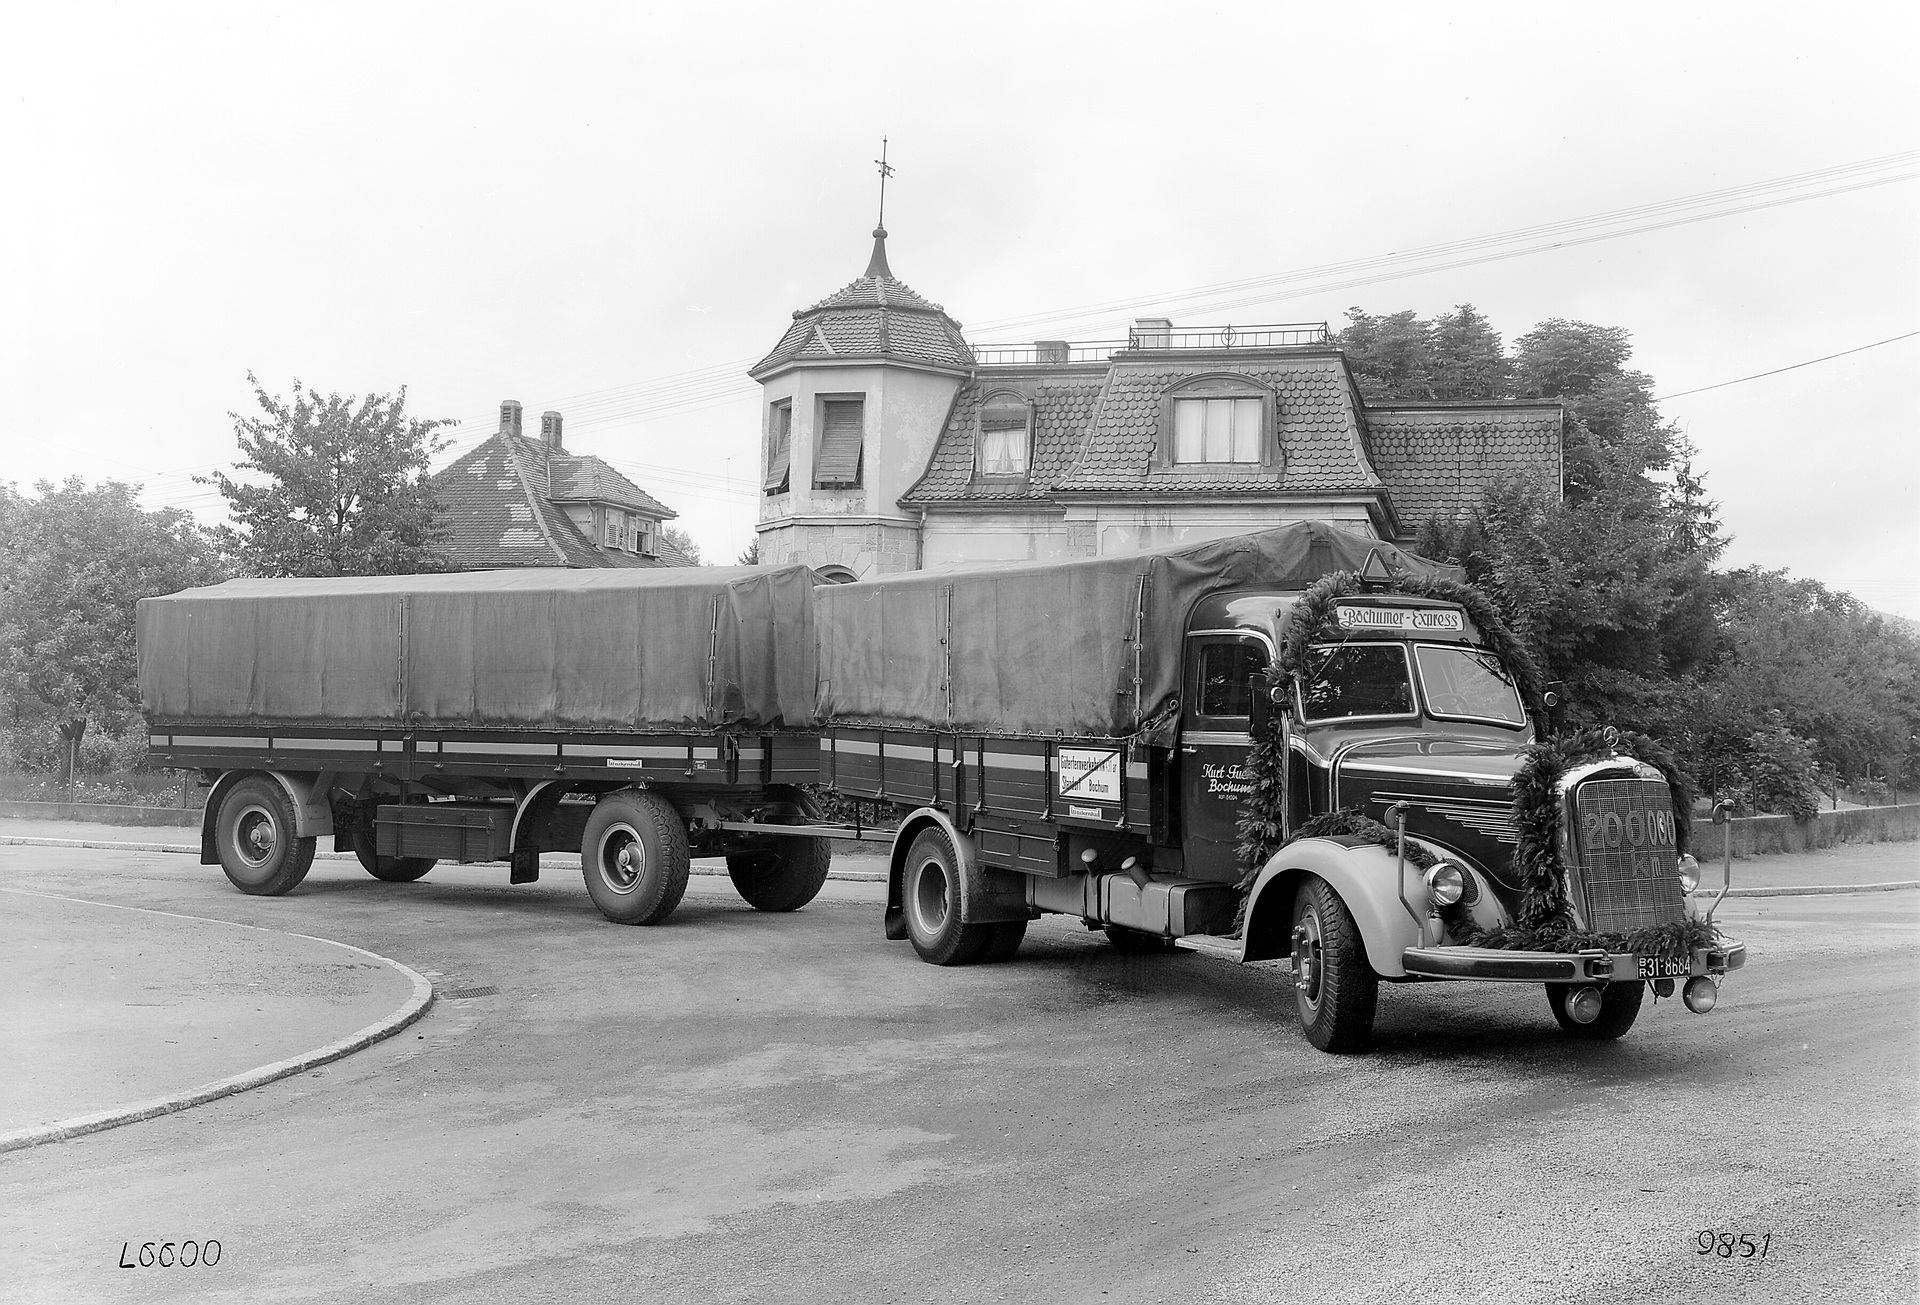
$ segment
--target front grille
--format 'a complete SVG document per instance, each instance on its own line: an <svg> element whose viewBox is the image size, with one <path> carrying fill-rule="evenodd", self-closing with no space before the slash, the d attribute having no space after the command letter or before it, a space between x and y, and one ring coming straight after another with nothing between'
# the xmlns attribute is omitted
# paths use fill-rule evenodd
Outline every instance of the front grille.
<svg viewBox="0 0 1920 1305"><path fill-rule="evenodd" d="M1662 779L1594 779L1579 785L1574 794L1575 843L1589 929L1604 933L1625 933L1682 919L1686 910L1678 878L1678 853L1670 789Z"/></svg>

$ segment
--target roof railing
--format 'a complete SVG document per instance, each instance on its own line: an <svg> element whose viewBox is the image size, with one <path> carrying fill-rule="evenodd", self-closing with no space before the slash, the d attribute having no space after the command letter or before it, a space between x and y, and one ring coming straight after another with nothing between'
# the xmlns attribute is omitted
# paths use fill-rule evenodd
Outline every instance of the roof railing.
<svg viewBox="0 0 1920 1305"><path fill-rule="evenodd" d="M1077 342L1043 340L1024 345L1000 344L970 344L978 366L1067 364L1108 361L1113 354L1125 351L1244 350L1327 345L1331 336L1326 322L1175 329L1151 324L1134 326L1126 339Z"/></svg>

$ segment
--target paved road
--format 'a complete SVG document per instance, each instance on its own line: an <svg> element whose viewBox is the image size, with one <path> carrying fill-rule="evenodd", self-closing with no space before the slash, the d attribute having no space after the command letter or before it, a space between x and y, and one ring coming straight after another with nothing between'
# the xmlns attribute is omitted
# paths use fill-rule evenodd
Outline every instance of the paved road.
<svg viewBox="0 0 1920 1305"><path fill-rule="evenodd" d="M401 1037L318 1071L180 1114L0 1158L0 1233L11 1291L26 1300L400 1301L1087 1300L1905 1301L1914 1298L1919 893L1745 900L1726 914L1757 955L1709 1018L1662 1002L1622 1044L1587 1048L1560 1037L1537 989L1427 985L1384 992L1376 1053L1342 1060L1314 1053L1293 1031L1283 974L1195 957L1123 958L1074 924L1043 920L1011 965L939 971L880 938L873 886L847 883L796 916L760 917L706 879L668 926L644 931L603 924L571 875L509 890L497 870L439 871L417 885L380 885L344 862L324 863L294 897L250 900L179 856L0 847L0 882L319 934L396 957L451 987L494 986L498 995L445 1002ZM218 1267L119 1270L122 1243L218 1238ZM1764 1263L1695 1255L1695 1232L1771 1234Z"/></svg>

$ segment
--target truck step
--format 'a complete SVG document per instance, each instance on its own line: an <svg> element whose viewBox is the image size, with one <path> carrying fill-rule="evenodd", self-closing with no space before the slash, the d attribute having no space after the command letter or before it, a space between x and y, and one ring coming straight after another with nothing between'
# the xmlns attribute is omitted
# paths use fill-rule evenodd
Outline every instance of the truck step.
<svg viewBox="0 0 1920 1305"><path fill-rule="evenodd" d="M1217 935L1195 934L1175 938L1176 947L1236 963L1241 961L1242 939Z"/></svg>

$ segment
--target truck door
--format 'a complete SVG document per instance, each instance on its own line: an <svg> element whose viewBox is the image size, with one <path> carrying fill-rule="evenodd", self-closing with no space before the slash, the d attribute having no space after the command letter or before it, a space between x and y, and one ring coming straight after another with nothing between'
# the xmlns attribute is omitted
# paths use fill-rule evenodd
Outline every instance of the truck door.
<svg viewBox="0 0 1920 1305"><path fill-rule="evenodd" d="M1255 682L1271 660L1266 643L1253 635L1227 633L1189 635L1187 649L1185 715L1179 755L1179 788L1186 873L1191 877L1231 882L1241 877L1235 850L1242 799L1249 789L1250 714Z"/></svg>

